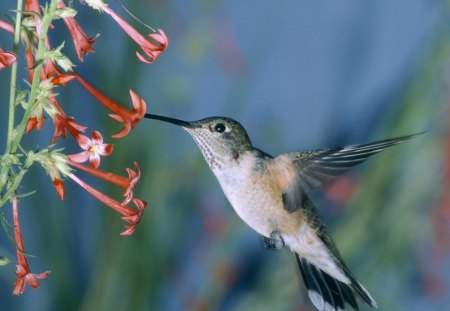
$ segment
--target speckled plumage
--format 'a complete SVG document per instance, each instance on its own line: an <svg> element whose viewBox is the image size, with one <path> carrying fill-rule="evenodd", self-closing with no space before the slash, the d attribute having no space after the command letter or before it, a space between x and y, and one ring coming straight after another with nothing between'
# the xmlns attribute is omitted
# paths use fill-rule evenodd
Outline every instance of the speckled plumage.
<svg viewBox="0 0 450 311"><path fill-rule="evenodd" d="M199 147L206 161L217 178L229 202L240 218L256 231L263 236L268 245L287 245L295 255L311 300L318 310L345 310L345 302L358 311L358 305L354 296L358 296L370 306L376 307L376 302L367 291L354 277L344 263L321 217L307 195L308 191L321 186L335 177L345 172L350 168L386 148L416 136L412 135L361 145L348 146L348 147L289 153L273 157L262 151L253 147L245 130L237 121L222 117L211 117L197 121L189 122L153 115L146 115L146 117L169 122L182 126L193 138ZM279 237L283 243L270 243L274 236Z"/></svg>

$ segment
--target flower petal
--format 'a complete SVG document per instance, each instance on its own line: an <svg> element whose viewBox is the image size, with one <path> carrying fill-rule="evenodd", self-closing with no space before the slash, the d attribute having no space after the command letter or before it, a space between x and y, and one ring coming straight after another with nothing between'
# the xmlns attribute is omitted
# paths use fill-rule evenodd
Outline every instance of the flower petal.
<svg viewBox="0 0 450 311"><path fill-rule="evenodd" d="M86 162L89 158L89 153L86 151L85 151L75 154L68 155L68 158L74 162L81 163L82 163Z"/></svg>
<svg viewBox="0 0 450 311"><path fill-rule="evenodd" d="M76 136L76 139L79 146L84 150L88 150L91 145L92 145L92 141L87 136L80 134Z"/></svg>
<svg viewBox="0 0 450 311"><path fill-rule="evenodd" d="M98 154L102 156L106 156L111 154L113 150L114 145L112 144L103 144L99 149Z"/></svg>
<svg viewBox="0 0 450 311"><path fill-rule="evenodd" d="M103 144L103 138L102 134L98 131L92 131L91 135L92 139L92 144Z"/></svg>
<svg viewBox="0 0 450 311"><path fill-rule="evenodd" d="M1 70L9 66L13 63L17 61L17 57L14 53L6 51L3 51L0 47L0 70Z"/></svg>
<svg viewBox="0 0 450 311"><path fill-rule="evenodd" d="M89 157L90 165L95 168L98 168L100 164L100 157L98 153L91 153Z"/></svg>
<svg viewBox="0 0 450 311"><path fill-rule="evenodd" d="M26 284L24 279L22 278L17 278L15 281L13 288L13 294L15 295L19 295L23 293L25 289L25 284Z"/></svg>

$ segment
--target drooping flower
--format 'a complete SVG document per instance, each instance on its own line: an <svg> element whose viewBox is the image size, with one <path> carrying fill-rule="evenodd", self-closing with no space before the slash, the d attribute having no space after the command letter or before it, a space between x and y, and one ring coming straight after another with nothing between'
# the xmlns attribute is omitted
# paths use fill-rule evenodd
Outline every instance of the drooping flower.
<svg viewBox="0 0 450 311"><path fill-rule="evenodd" d="M25 289L26 284L36 289L41 283L37 279L42 279L46 277L51 271L46 271L42 273L38 274L32 274L25 253L25 250L19 221L18 200L19 199L15 198L12 201L13 214L14 230L14 237L16 244L17 268L16 272L17 278L14 284L13 291L13 295L19 295L23 293Z"/></svg>
<svg viewBox="0 0 450 311"><path fill-rule="evenodd" d="M132 201L137 208L137 213L133 215L121 217L123 218L121 219L129 223L129 225L125 227L127 229L120 234L124 236L134 234L136 227L139 223L145 208L147 204L147 202L143 200L138 198L134 198Z"/></svg>
<svg viewBox="0 0 450 311"><path fill-rule="evenodd" d="M80 134L75 137L79 145L84 151L76 154L69 155L70 160L74 162L81 163L85 162L89 160L91 166L97 169L100 164L100 157L110 155L113 150L113 144L103 144L103 137L100 132L96 131L91 132L91 139L84 135Z"/></svg>
<svg viewBox="0 0 450 311"><path fill-rule="evenodd" d="M136 30L120 16L116 13L109 7L105 5L102 9L113 18L126 33L139 45L147 57L143 56L140 52L136 52L137 57L142 61L148 63L154 62L167 47L169 42L168 38L165 33L162 29L158 29L157 32L149 34L150 40L142 35Z"/></svg>
<svg viewBox="0 0 450 311"><path fill-rule="evenodd" d="M86 126L83 126L76 122L75 123L75 118L66 116L61 108L60 113L55 114L53 119L55 128L51 143L55 143L57 137L61 136L65 139L67 131L74 137L76 137L81 134L85 132Z"/></svg>
<svg viewBox="0 0 450 311"><path fill-rule="evenodd" d="M113 112L113 114L109 114L112 118L124 124L123 128L117 133L112 135L113 138L119 138L123 137L129 133L132 128L144 117L146 110L146 103L137 93L130 89L131 100L132 98L133 109L130 110L108 97L97 89L80 75L74 71L70 74L74 75L77 80L102 104Z"/></svg>
<svg viewBox="0 0 450 311"><path fill-rule="evenodd" d="M82 187L88 192L103 203L123 215L122 219L130 224L126 226L126 230L121 233L121 235L131 235L135 230L138 224L143 213L147 203L140 199L135 198L131 201L136 205L137 209L133 209L127 205L120 203L112 198L94 188L79 178L79 177L72 173L67 176L70 178Z"/></svg>
<svg viewBox="0 0 450 311"><path fill-rule="evenodd" d="M43 124L44 120L44 116L45 115L41 114L38 116L31 116L27 122L26 127L26 133L28 133L34 129L35 127L39 130L42 129Z"/></svg>
<svg viewBox="0 0 450 311"><path fill-rule="evenodd" d="M90 38L86 34L74 17L63 17L63 20L69 30L73 40L78 58L82 61L84 60L83 53L86 54L95 50L92 46L96 39L98 38L99 34L97 34ZM61 0L58 3L58 8L62 9L66 8L65 3Z"/></svg>
<svg viewBox="0 0 450 311"><path fill-rule="evenodd" d="M136 172L129 168L125 168L128 174L128 177L123 176L96 168L88 166L69 160L68 164L76 168L84 171L92 175L112 183L121 187L125 189L123 195L125 200L120 204L127 204L134 199L134 190L137 185L139 181L141 176L139 167L137 162L133 162L136 170Z"/></svg>
<svg viewBox="0 0 450 311"><path fill-rule="evenodd" d="M0 70L1 70L9 66L13 63L17 61L17 57L14 53L6 51L4 51L1 47L0 50Z"/></svg>

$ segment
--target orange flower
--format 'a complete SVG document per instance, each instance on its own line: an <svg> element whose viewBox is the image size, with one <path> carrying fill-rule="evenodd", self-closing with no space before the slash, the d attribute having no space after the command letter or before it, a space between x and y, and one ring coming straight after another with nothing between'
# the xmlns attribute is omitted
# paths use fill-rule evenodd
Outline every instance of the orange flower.
<svg viewBox="0 0 450 311"><path fill-rule="evenodd" d="M120 104L108 97L97 89L91 84L77 73L74 71L70 74L74 75L77 80L102 104L113 112L113 114L109 114L112 118L124 124L123 128L117 133L111 136L114 138L119 138L123 137L129 133L132 128L144 117L146 110L146 103L137 93L130 89L131 100L132 98L133 109L131 110L126 108Z"/></svg>
<svg viewBox="0 0 450 311"><path fill-rule="evenodd" d="M13 211L14 233L14 237L16 244L17 248L16 252L17 258L17 268L16 272L17 278L14 284L13 290L13 294L16 295L22 294L24 292L26 284L36 289L40 284L38 280L46 277L51 271L46 271L40 274L33 274L30 269L25 252L19 221L18 204L18 199L14 198L12 202Z"/></svg>

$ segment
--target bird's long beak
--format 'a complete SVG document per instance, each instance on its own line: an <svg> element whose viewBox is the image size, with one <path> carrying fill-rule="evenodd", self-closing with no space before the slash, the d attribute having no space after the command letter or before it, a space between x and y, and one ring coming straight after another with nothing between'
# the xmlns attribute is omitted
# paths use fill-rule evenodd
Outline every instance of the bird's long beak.
<svg viewBox="0 0 450 311"><path fill-rule="evenodd" d="M146 118L158 120L170 123L181 126L185 128L193 128L195 127L192 123L185 121L177 119L167 117L151 114L146 113L144 117Z"/></svg>

